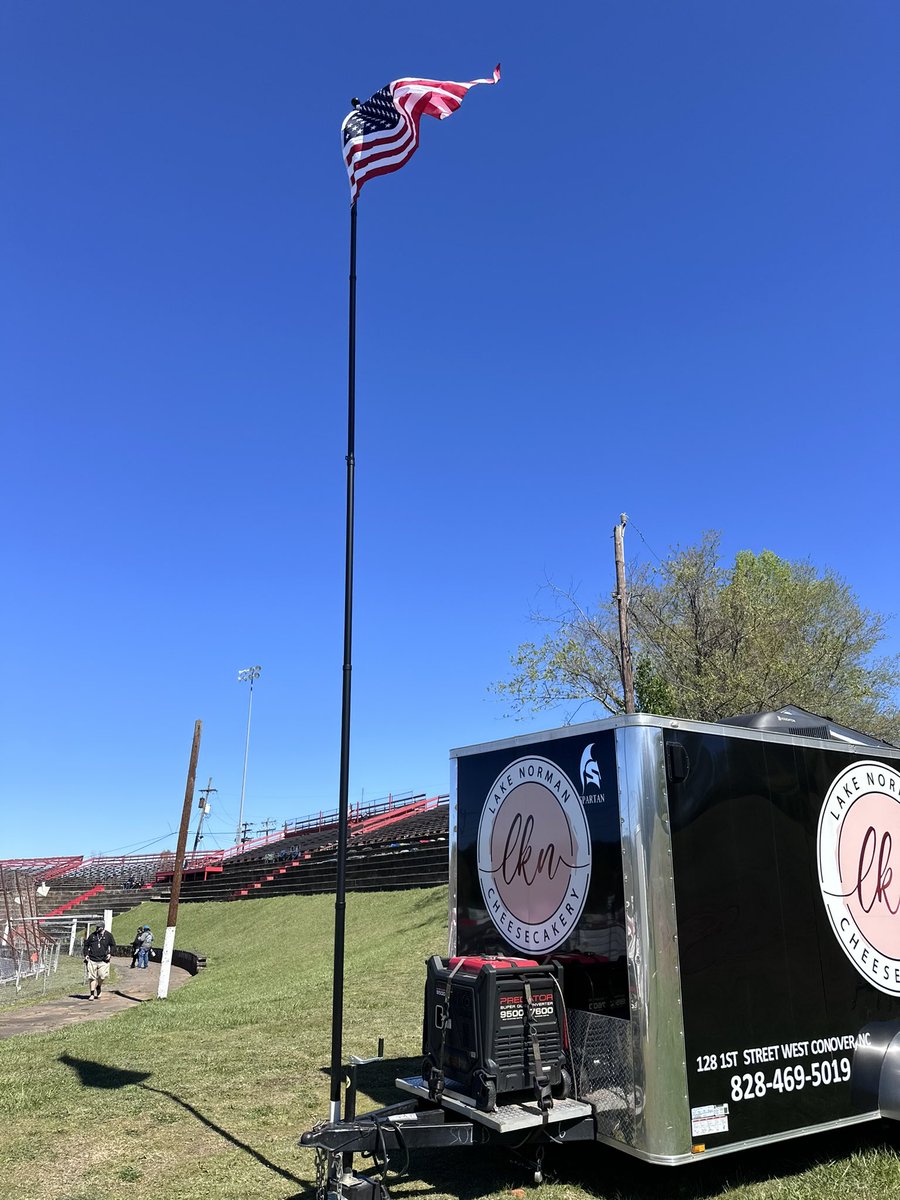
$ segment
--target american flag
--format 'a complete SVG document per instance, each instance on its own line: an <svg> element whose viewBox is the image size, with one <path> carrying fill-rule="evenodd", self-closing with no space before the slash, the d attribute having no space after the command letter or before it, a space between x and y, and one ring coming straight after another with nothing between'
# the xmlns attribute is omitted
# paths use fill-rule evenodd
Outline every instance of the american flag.
<svg viewBox="0 0 900 1200"><path fill-rule="evenodd" d="M470 88L479 84L496 84L500 78L499 63L491 79L477 79L467 83L445 82L414 78L403 78L390 83L350 112L342 124L343 151L351 186L351 204L355 203L363 185L368 179L395 171L404 165L417 149L419 140L419 121L424 114L443 119L458 109Z"/></svg>

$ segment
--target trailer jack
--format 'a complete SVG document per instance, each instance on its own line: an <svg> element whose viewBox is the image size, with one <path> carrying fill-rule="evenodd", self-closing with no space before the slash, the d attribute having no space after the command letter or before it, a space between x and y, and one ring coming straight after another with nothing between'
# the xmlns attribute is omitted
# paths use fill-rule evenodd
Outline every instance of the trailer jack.
<svg viewBox="0 0 900 1200"><path fill-rule="evenodd" d="M389 1196L381 1182L351 1170L346 1172L342 1153L332 1153L319 1149L316 1153L316 1200L389 1200Z"/></svg>

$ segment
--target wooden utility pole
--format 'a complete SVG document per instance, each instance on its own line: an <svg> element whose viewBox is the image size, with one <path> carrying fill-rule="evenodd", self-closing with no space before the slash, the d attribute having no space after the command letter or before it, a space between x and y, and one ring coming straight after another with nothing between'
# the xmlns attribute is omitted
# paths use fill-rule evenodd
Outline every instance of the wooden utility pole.
<svg viewBox="0 0 900 1200"><path fill-rule="evenodd" d="M199 803L200 813L192 853L196 854L202 835L202 828L203 822L209 808L209 796L212 794L217 794L217 789L212 787L212 778L209 776L207 788L198 790L202 798Z"/></svg>
<svg viewBox="0 0 900 1200"><path fill-rule="evenodd" d="M613 597L617 600L621 663L621 668L625 709L626 715L635 713L633 677L630 647L628 637L626 586L623 539L625 526L627 522L627 514L621 513L620 523L614 527L616 579L617 587Z"/></svg>
<svg viewBox="0 0 900 1200"><path fill-rule="evenodd" d="M174 944L179 897L188 830L194 794L195 779L202 729L202 720L197 720L195 724L181 822L178 837L164 945L162 954L157 998L163 999L167 997Z"/></svg>

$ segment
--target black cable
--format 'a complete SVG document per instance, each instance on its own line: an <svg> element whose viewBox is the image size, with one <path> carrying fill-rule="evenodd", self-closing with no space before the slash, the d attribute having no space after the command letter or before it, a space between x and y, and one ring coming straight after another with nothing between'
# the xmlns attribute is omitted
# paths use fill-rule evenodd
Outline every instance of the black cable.
<svg viewBox="0 0 900 1200"><path fill-rule="evenodd" d="M574 1055L571 1046L571 1038L569 1030L568 1012L561 986L557 977L553 974L552 981L560 1000L562 1010L564 1037L564 1047L566 1051L566 1057L572 1068L572 1078L573 1100L579 1100Z"/></svg>
<svg viewBox="0 0 900 1200"><path fill-rule="evenodd" d="M653 548L650 546L640 528L636 526L633 519L629 518L629 523L639 536L653 557L663 566L663 561Z"/></svg>
<svg viewBox="0 0 900 1200"><path fill-rule="evenodd" d="M393 1174L395 1179L399 1180L407 1173L410 1163L409 1149L399 1126L387 1120L383 1122L376 1119L372 1121L376 1131L376 1147L370 1152L365 1152L372 1160L374 1169L381 1177L383 1194L389 1200L389 1196L386 1185L389 1174ZM387 1149L385 1134L385 1124L390 1126L404 1155L403 1165L400 1169L392 1168L390 1155Z"/></svg>
<svg viewBox="0 0 900 1200"><path fill-rule="evenodd" d="M395 1173L397 1179L402 1178L409 1169L410 1159L409 1149L402 1130L398 1125L394 1124L393 1126L396 1138L404 1154L404 1164L400 1171Z"/></svg>

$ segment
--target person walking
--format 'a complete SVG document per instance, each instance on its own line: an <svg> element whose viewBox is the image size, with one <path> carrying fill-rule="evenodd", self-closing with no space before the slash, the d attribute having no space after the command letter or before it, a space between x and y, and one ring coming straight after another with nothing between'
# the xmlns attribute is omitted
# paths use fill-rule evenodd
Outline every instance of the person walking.
<svg viewBox="0 0 900 1200"><path fill-rule="evenodd" d="M84 958L89 984L89 1001L99 1000L102 992L102 984L109 976L111 954L115 943L111 934L105 927L105 923L101 920L96 925L94 930L84 942Z"/></svg>
<svg viewBox="0 0 900 1200"><path fill-rule="evenodd" d="M132 957L130 967L132 970L136 967L140 945L140 941L143 928L142 926L138 926L136 932L135 937L132 943Z"/></svg>
<svg viewBox="0 0 900 1200"><path fill-rule="evenodd" d="M141 930L138 936L138 949L137 953L138 961L138 967L146 970L148 966L149 956L153 941L153 936L148 925L144 925Z"/></svg>

